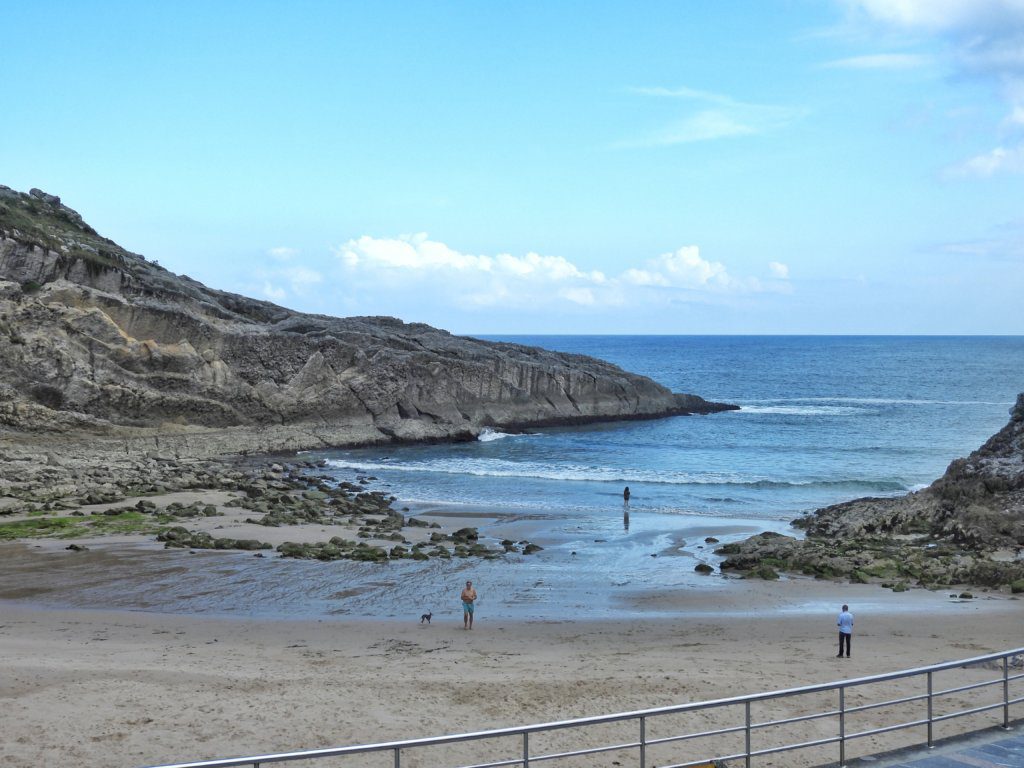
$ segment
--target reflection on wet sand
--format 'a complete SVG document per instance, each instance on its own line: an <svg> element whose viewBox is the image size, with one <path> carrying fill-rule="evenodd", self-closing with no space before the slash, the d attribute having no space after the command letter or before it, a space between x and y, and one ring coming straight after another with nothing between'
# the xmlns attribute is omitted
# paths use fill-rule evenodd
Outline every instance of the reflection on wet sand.
<svg viewBox="0 0 1024 768"><path fill-rule="evenodd" d="M323 562L279 557L269 552L263 558L247 552L160 550L150 544L93 543L87 552L67 552L56 543L44 548L18 543L0 544L0 598L52 607L121 609L204 615L309 618L331 616L388 618L420 615L425 611L457 610L459 586L468 578L482 586L479 610L493 617L539 619L655 615L657 610L638 601L635 592L651 585L669 589L703 590L728 588L727 579L695 576L696 552L685 549L685 541L712 532L724 540L748 535L753 526L736 525L708 527L708 521L697 521L696 527L665 529L663 520L650 515L630 527L629 512L624 510L622 529L611 516L597 524L543 514L523 514L486 517L473 509L465 519L480 523L482 538L540 541L545 549L530 556L511 554L491 560L475 558L424 561L398 560L381 563L343 561Z"/></svg>

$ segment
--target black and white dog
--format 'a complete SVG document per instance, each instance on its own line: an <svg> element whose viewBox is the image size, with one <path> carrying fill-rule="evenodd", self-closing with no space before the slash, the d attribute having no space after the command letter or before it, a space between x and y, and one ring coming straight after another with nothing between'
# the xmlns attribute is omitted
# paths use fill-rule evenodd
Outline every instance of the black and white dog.
<svg viewBox="0 0 1024 768"><path fill-rule="evenodd" d="M422 615L421 618L421 624L424 623L430 624L432 616L432 611Z"/></svg>

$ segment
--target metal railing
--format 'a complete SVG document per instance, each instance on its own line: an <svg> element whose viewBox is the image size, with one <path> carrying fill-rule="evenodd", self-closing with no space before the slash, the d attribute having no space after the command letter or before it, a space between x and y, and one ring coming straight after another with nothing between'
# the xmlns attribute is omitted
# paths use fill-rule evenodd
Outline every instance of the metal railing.
<svg viewBox="0 0 1024 768"><path fill-rule="evenodd" d="M1024 702L1024 696L1010 697L1010 682L1024 678L1024 672L1010 673L1011 666L1020 667L1024 661L1024 648L1008 651L873 676L673 706L470 733L372 744L172 764L155 768L230 768L241 765L256 768L264 764L381 753L392 755L394 768L402 768L403 757L430 747L513 738L519 744L514 755L494 761L465 765L461 768L498 768L505 765L527 768L531 765L602 753L635 751L638 768L648 768L649 749L662 745L742 735L743 750L668 765L659 760L659 768L693 768L712 765L716 761L743 761L744 768L750 768L754 757L837 744L839 766L845 766L848 743L857 739L917 727L925 729L927 747L934 746L936 723L1001 709L1001 728L1010 729L1010 706ZM530 735L635 721L637 737L633 740L566 751L532 752ZM658 737L649 737L649 724L660 717L742 706L743 722L716 729ZM836 706L777 720L755 720L751 705L831 692L836 694ZM835 734L796 742L754 748L754 736L765 729L829 719L835 719ZM852 706L847 704L848 693L869 685L920 677L926 686L923 692ZM851 715L906 706L915 702L924 702L925 715L873 728L849 732L846 725ZM935 704L940 698L1000 685L999 700L936 715ZM993 679L937 690L934 683L937 672L984 666L1000 673Z"/></svg>

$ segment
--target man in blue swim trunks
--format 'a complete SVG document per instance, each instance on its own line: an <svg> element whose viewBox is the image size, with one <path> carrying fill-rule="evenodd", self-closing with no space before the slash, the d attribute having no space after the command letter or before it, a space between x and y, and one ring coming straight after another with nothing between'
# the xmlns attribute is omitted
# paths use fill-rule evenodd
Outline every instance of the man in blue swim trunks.
<svg viewBox="0 0 1024 768"><path fill-rule="evenodd" d="M471 581L467 581L465 587L462 591L461 596L464 612L464 629L471 630L473 625L474 605L477 595L476 591L473 587Z"/></svg>

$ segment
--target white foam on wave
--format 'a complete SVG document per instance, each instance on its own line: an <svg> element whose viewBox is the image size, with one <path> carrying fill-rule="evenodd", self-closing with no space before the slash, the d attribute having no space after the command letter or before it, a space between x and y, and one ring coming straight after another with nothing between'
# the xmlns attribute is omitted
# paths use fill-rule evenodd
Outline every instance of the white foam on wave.
<svg viewBox="0 0 1024 768"><path fill-rule="evenodd" d="M860 403L872 405L945 405L959 406L964 405L983 405L988 406L1013 405L1009 402L974 401L919 399L908 398L904 399L892 398L807 398L808 402L817 400L831 402Z"/></svg>
<svg viewBox="0 0 1024 768"><path fill-rule="evenodd" d="M490 442L510 437L514 436L513 435L495 430L489 427L484 427L476 439L480 442Z"/></svg>
<svg viewBox="0 0 1024 768"><path fill-rule="evenodd" d="M847 416L863 414L866 406L994 406L1013 404L987 401L950 401L944 400L854 397L807 397L803 398L740 399L741 409L738 413L755 414L806 416Z"/></svg>
<svg viewBox="0 0 1024 768"><path fill-rule="evenodd" d="M364 461L333 458L326 463L333 468L367 472L393 472L439 474L483 477L536 479L575 482L594 482L624 484L680 485L718 485L763 488L778 487L845 486L881 491L906 490L903 485L890 480L869 480L849 478L839 480L805 479L784 480L762 476L709 472L695 473L566 464L558 465L545 463L519 462L487 458L445 458L400 462Z"/></svg>
<svg viewBox="0 0 1024 768"><path fill-rule="evenodd" d="M834 397L802 397L798 398L749 399L745 402L770 404L789 403L838 403L872 405L949 405L958 406L962 405L1011 406L1012 402L973 401L969 400L944 400L900 398Z"/></svg>
<svg viewBox="0 0 1024 768"><path fill-rule="evenodd" d="M812 416L848 416L863 413L863 409L846 406L804 405L743 405L737 413L744 414Z"/></svg>
<svg viewBox="0 0 1024 768"><path fill-rule="evenodd" d="M419 472L488 477L515 477L575 481L607 481L623 482L627 475L620 469L567 465L557 468L547 465L511 462L499 459L447 458L433 460L409 461L401 463L383 463L379 462L337 459L328 460L328 466L355 470L361 472L386 470L413 473ZM628 478L632 479L634 475L630 473Z"/></svg>

